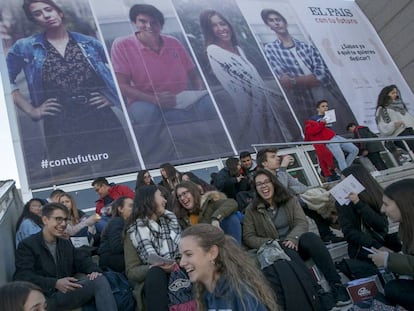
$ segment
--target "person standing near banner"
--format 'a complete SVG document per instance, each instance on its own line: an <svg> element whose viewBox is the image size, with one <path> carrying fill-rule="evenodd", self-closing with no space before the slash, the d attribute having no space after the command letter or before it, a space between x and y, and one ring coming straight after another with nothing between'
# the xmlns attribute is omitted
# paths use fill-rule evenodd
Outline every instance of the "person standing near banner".
<svg viewBox="0 0 414 311"><path fill-rule="evenodd" d="M70 175L77 179L81 175L91 177L92 173L116 171L129 165L137 165L132 154L122 125L117 116L120 105L114 82L107 64L105 53L102 44L95 38L67 30L65 23L65 12L52 0L24 0L23 9L27 19L42 28L44 32L18 40L11 48L7 56L7 63L13 99L17 106L35 121L42 120L47 151L44 157L49 161L70 158L70 166L56 165L50 172L57 178L66 178ZM26 98L17 84L17 76L23 69L31 98Z"/></svg>
<svg viewBox="0 0 414 311"><path fill-rule="evenodd" d="M277 36L277 40L265 44L264 50L272 69L277 76L280 83L285 91L290 102L300 122L303 124L309 115L313 114L313 103L324 98L331 102L336 114L341 116L336 125L338 130L343 130L347 124L346 120L355 120L353 113L345 100L318 50L314 46L301 41L291 36L288 29L288 24L286 18L280 13L273 9L262 9L261 16L263 21Z"/></svg>
<svg viewBox="0 0 414 311"><path fill-rule="evenodd" d="M377 107L375 115L375 119L379 130L382 136L409 136L414 135L414 116L409 113L406 104L401 100L400 93L396 85L390 85L383 88L378 96ZM397 140L393 143L406 151L406 147L401 140ZM414 152L414 140L407 140L406 142L409 148Z"/></svg>

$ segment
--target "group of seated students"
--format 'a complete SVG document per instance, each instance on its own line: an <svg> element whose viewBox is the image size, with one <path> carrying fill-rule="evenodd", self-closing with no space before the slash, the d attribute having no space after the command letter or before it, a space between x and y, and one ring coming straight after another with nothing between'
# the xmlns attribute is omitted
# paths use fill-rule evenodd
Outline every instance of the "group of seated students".
<svg viewBox="0 0 414 311"><path fill-rule="evenodd" d="M301 265L311 258L328 283L330 290L320 292L321 310L334 310L352 302L323 240L316 234L309 231L306 214L314 219L322 236L321 230L330 230L325 220L311 212L300 196L308 188L287 173L287 166L295 160L291 156L279 157L276 149L262 149L256 156L257 164L246 151L239 158L228 158L226 165L209 184L192 173L181 173L168 163L160 166L161 182L156 186L148 170L138 172L135 191L126 186L110 184L103 176L96 179L91 184L99 196L96 206L96 214L88 217L78 210L72 197L62 191L53 191L47 204L40 199L31 199L25 206L17 227L16 244L15 281L33 283L32 291L39 291L45 296L48 310L62 310L78 308L94 300L96 310L118 310L109 284L102 272L108 269L123 273L134 286L134 296L137 310L169 310L169 275L178 269L184 270L193 285L194 299L199 310L272 310L285 309L281 292L272 287L268 277L254 260L256 251L271 241L278 241L279 246L291 259ZM410 310L414 308L414 256L414 208L414 179L403 180L387 187L384 191L366 169L359 165L352 165L342 171L341 178L353 174L366 189L359 194L349 193L350 205L337 207L340 224L349 248L349 257L395 272L398 278L385 284L385 296L389 304L398 304ZM81 247L75 248L69 237L86 236L90 244L98 246L99 264L93 261L89 252ZM251 199L244 209L236 201L238 193L252 192ZM388 234L388 220L400 223L400 234ZM0 297L11 288L0 288ZM153 254L164 259L154 263ZM13 302L0 299L0 304Z"/></svg>

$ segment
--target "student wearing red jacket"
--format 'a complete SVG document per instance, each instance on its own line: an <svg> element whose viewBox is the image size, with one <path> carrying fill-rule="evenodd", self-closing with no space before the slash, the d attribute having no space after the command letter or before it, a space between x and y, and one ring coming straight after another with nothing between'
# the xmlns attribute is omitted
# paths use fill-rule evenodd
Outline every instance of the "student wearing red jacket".
<svg viewBox="0 0 414 311"><path fill-rule="evenodd" d="M358 148L354 144L347 142L345 138L336 134L336 133L328 127L331 125L326 123L325 112L329 109L327 100L322 100L317 103L316 109L318 114L305 121L305 140L312 141L327 140L333 142L339 142L337 143L327 143L326 146L332 153L336 160L341 171L350 165L357 156L358 152ZM344 152L349 153L345 158Z"/></svg>
<svg viewBox="0 0 414 311"><path fill-rule="evenodd" d="M135 198L135 192L127 186L121 185L109 184L106 178L102 177L98 177L92 182L92 186L100 197L96 202L96 213L102 216L102 219L95 225L99 234L102 230L106 224L109 220L111 208L110 206L112 202L120 197L124 196L133 199Z"/></svg>

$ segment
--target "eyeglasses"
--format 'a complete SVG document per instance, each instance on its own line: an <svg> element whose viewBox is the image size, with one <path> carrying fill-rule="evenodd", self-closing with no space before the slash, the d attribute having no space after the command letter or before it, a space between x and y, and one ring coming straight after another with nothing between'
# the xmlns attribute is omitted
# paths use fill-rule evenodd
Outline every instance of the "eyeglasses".
<svg viewBox="0 0 414 311"><path fill-rule="evenodd" d="M60 224L64 221L66 223L68 222L68 218L60 217L61 216L54 217L56 216L51 216L48 218L51 218L55 219L58 224Z"/></svg>
<svg viewBox="0 0 414 311"><path fill-rule="evenodd" d="M258 182L254 185L256 185L256 188L260 188L264 186L266 186L272 183L271 182L270 180L265 180L262 182Z"/></svg>
<svg viewBox="0 0 414 311"><path fill-rule="evenodd" d="M177 195L178 200L180 200L185 197L190 193L189 191L185 191L181 193L182 194Z"/></svg>

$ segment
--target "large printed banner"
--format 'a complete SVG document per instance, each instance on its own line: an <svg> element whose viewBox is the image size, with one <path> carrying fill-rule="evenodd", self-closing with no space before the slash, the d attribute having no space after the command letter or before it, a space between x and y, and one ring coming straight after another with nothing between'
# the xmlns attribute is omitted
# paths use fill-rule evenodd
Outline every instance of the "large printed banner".
<svg viewBox="0 0 414 311"><path fill-rule="evenodd" d="M165 162L176 164L205 160L235 154L243 150L252 150L251 144L302 141L302 128L305 120L316 113L315 107L317 100L326 99L338 117L333 129L344 133L346 124L355 121L375 129L374 112L378 93L385 85L398 84L405 102L413 102L414 97L373 29L354 2L347 1L271 0L150 0L146 1L118 0L42 0L26 1L22 9L20 1L3 0L1 14L2 44L6 59L2 76L6 90L10 90L12 101L7 103L9 109L15 109L19 132L14 134L23 149L28 184L32 189L93 178L135 172L142 168L154 168Z"/></svg>

